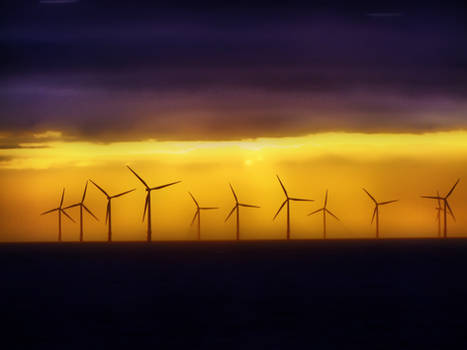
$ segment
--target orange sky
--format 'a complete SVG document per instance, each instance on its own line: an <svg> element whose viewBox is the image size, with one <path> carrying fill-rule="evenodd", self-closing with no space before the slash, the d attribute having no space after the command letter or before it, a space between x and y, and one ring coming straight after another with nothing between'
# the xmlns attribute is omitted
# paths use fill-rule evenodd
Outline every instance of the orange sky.
<svg viewBox="0 0 467 350"><path fill-rule="evenodd" d="M321 207L325 190L329 189L329 207L342 221L328 220L328 238L357 238L374 236L374 228L370 223L373 206L361 188L365 187L379 200L401 199L397 203L381 208L381 233L383 237L415 237L436 235L435 202L418 197L423 194L446 193L458 177L467 178L467 131L456 131L419 134L388 134L322 133L299 137L258 139L221 142L217 141L161 142L151 140L102 144L69 140L58 131L46 131L32 136L32 142L0 150L0 183L3 191L0 200L0 241L51 241L57 238L56 215L39 216L40 212L57 207L62 187L66 187L65 204L78 203L86 180L91 178L112 194L133 188L138 190L113 202L113 240L144 240L146 226L141 221L145 193L143 187L124 165L131 165L152 187L181 179L181 184L152 193L153 239L195 239L196 229L189 226L195 208L186 191L191 191L204 206L220 206L219 210L202 213L202 237L206 239L233 239L235 232L235 221L223 222L233 205L233 198L228 186L229 181L233 184L241 201L259 205L260 209L242 209L242 237L246 239L268 238L275 239L285 237L285 211L273 222L273 215L283 201L283 195L275 175L280 174L291 196L311 198L317 202L292 204L292 238L321 238L322 222L320 215L311 217L306 214ZM102 221L97 222L85 215L85 240L106 240L105 213L106 198L92 185L88 189L87 205ZM467 190L462 179L450 201L458 222L449 221L449 233L455 237L467 232ZM63 240L78 240L79 226L64 219ZM68 213L77 220L79 209L71 209Z"/></svg>

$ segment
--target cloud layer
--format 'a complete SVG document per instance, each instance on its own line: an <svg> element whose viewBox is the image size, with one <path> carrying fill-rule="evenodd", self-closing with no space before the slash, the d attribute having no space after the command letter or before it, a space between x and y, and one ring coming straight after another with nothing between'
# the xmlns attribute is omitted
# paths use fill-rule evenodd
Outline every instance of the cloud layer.
<svg viewBox="0 0 467 350"><path fill-rule="evenodd" d="M326 130L381 132L405 131L413 132L467 128L467 56L465 19L460 11L447 5L436 7L392 4L379 9L362 1L351 8L329 8L305 6L248 10L241 7L225 11L206 5L203 10L159 8L146 4L130 9L116 1L112 7L79 2L68 6L10 6L8 18L0 32L0 41L7 53L1 72L4 77L0 86L0 130L13 133L59 130L83 139L114 140L147 138L174 139L226 139L250 137L299 135ZM368 16L376 13L398 13L398 16Z"/></svg>

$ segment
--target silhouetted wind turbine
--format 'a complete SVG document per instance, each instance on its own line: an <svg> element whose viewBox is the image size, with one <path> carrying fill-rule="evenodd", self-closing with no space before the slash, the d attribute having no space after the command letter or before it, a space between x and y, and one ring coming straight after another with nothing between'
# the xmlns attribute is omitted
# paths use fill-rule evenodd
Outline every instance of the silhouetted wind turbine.
<svg viewBox="0 0 467 350"><path fill-rule="evenodd" d="M236 240L240 240L240 207L259 208L261 208L259 206L248 204L240 203L236 194L231 184L229 184L235 200L235 204L233 208L228 215L225 220L225 222L229 219L232 214L236 211Z"/></svg>
<svg viewBox="0 0 467 350"><path fill-rule="evenodd" d="M145 218L146 212L148 213L147 216L147 242L151 242L152 238L151 207L151 191L154 190L158 190L181 182L182 181L178 181L159 186L153 187L152 188L132 169L128 166L127 166L130 171L141 181L146 188L146 192L147 192L146 196L144 209L143 216L143 223Z"/></svg>
<svg viewBox="0 0 467 350"><path fill-rule="evenodd" d="M443 201L444 203L443 211L444 213L444 238L447 238L447 209L455 222L455 220L456 220L452 210L448 202L448 198L453 192L460 180L459 178L456 182L445 197L441 197L438 192L438 196L421 196L422 198L435 199L439 201Z"/></svg>
<svg viewBox="0 0 467 350"><path fill-rule="evenodd" d="M82 200L78 203L65 207L64 209L68 209L70 208L79 206L80 208L80 232L79 241L82 242L83 240L83 209L85 209L92 217L98 221L98 219L84 204L88 183L88 181L86 181L86 183L82 198Z"/></svg>
<svg viewBox="0 0 467 350"><path fill-rule="evenodd" d="M273 220L276 218L284 206L285 205L287 205L287 240L291 239L290 238L290 201L305 201L310 202L315 200L309 199L303 199L299 198L289 197L287 192L283 184L278 175L276 175L283 190L286 197L285 201L282 204L273 218Z"/></svg>
<svg viewBox="0 0 467 350"><path fill-rule="evenodd" d="M335 219L339 221L338 217L336 216L330 211L327 208L328 190L326 190L325 198L323 207L319 209L312 212L313 213L307 214L310 216L317 213L322 212L323 214L323 239L326 239L326 214L328 214L335 218Z"/></svg>
<svg viewBox="0 0 467 350"><path fill-rule="evenodd" d="M58 241L62 241L61 222L61 215L62 213L69 219L73 222L75 222L72 218L72 217L67 214L62 206L63 206L64 197L65 189L63 189L61 198L60 202L59 207L58 207L44 212L40 214L43 215L57 211L58 213Z"/></svg>
<svg viewBox="0 0 467 350"><path fill-rule="evenodd" d="M115 195L111 196L99 186L92 180L90 180L106 197L107 198L106 219L106 224L108 224L108 242L112 242L111 218L111 200L129 193L135 190L136 189L132 189Z"/></svg>
<svg viewBox="0 0 467 350"><path fill-rule="evenodd" d="M363 189L363 190L371 199L374 202L375 206L372 217L371 223L373 223L376 215L376 238L379 239L379 206L381 205L385 205L399 201L400 200L393 200L381 202L377 202L375 198L364 188Z"/></svg>
<svg viewBox="0 0 467 350"><path fill-rule="evenodd" d="M217 207L200 207L198 203L194 197L191 192L188 192L195 204L197 209L191 223L191 227L193 225L197 217L198 236L198 240L202 239L201 238L200 234L201 222L200 218L201 210L207 210L220 209Z"/></svg>

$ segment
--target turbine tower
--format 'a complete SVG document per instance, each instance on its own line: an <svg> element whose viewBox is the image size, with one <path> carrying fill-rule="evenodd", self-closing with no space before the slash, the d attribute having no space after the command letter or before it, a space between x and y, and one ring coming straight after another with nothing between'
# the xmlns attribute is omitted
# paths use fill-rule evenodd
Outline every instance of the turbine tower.
<svg viewBox="0 0 467 350"><path fill-rule="evenodd" d="M248 204L240 203L236 194L231 184L229 184L235 200L235 204L233 208L228 215L225 220L225 222L229 219L232 214L236 211L236 240L240 240L240 207L259 208L261 208L259 206Z"/></svg>
<svg viewBox="0 0 467 350"><path fill-rule="evenodd" d="M319 209L312 212L313 213L308 214L308 216L321 212L323 213L323 239L326 239L326 215L328 214L335 218L336 220L340 221L337 216L335 216L332 212L327 209L328 191L327 189L326 192L323 207Z"/></svg>
<svg viewBox="0 0 467 350"><path fill-rule="evenodd" d="M438 232L438 236L440 239L441 235L441 213L443 210L441 203L441 201L438 197L437 203L437 207L435 209L437 213ZM437 196L440 197L439 191L437 191Z"/></svg>
<svg viewBox="0 0 467 350"><path fill-rule="evenodd" d="M372 217L371 224L375 219L376 216L376 238L379 239L379 206L384 205L400 201L398 200L393 200L381 202L377 202L375 198L364 188L363 189L363 190L371 199L374 202L375 206Z"/></svg>
<svg viewBox="0 0 467 350"><path fill-rule="evenodd" d="M65 189L63 189L59 207L41 213L41 215L45 215L52 212L57 211L58 213L58 241L60 242L62 241L61 222L61 217L62 213L69 219L73 222L75 222L72 218L72 217L67 214L62 206L63 206L63 204Z"/></svg>
<svg viewBox="0 0 467 350"><path fill-rule="evenodd" d="M147 192L146 196L144 209L143 216L143 222L144 222L147 211L147 242L151 242L152 238L152 234L151 209L151 191L160 189L180 183L182 181L178 181L163 185L154 187L151 188L133 169L128 166L127 166L130 171L142 182L145 187L146 192Z"/></svg>
<svg viewBox="0 0 467 350"><path fill-rule="evenodd" d="M80 208L80 232L79 241L83 243L83 209L87 211L94 219L98 221L98 218L85 206L84 202L86 194L88 184L87 180L86 183L81 201L78 203L65 207L64 209L67 209L79 206Z"/></svg>
<svg viewBox="0 0 467 350"><path fill-rule="evenodd" d="M285 200L280 207L273 218L273 220L276 218L284 206L285 205L287 205L287 228L286 237L288 241L290 238L290 201L303 201L310 202L315 200L309 199L305 199L290 197L289 196L281 180L278 175L276 175L279 182L284 192L286 198Z"/></svg>
<svg viewBox="0 0 467 350"><path fill-rule="evenodd" d="M111 196L99 186L92 180L90 180L106 197L107 198L106 219L106 224L108 224L108 242L112 242L112 234L111 215L111 200L129 193L135 190L136 189L132 189L115 195Z"/></svg>
<svg viewBox="0 0 467 350"><path fill-rule="evenodd" d="M202 232L200 231L201 227L201 222L200 218L201 210L207 210L220 209L217 207L200 207L199 204L194 197L191 192L188 192L191 197L193 200L196 206L196 211L191 223L191 227L193 225L197 217L198 240L202 239L200 234Z"/></svg>
<svg viewBox="0 0 467 350"><path fill-rule="evenodd" d="M460 180L459 178L454 185L452 187L446 196L442 197L438 194L437 196L420 196L423 198L434 199L439 201L443 201L443 205L444 204L442 209L444 214L443 217L444 224L444 228L443 232L444 238L447 238L447 212L449 209L449 213L455 222L455 220L456 220L453 212L448 202L449 197L453 192Z"/></svg>

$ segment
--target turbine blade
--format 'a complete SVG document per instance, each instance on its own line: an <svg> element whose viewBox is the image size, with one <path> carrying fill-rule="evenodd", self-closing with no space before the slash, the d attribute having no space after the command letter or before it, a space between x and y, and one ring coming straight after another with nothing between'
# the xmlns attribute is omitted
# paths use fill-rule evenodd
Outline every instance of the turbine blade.
<svg viewBox="0 0 467 350"><path fill-rule="evenodd" d="M75 220L70 216L62 209L59 210L70 220L75 223Z"/></svg>
<svg viewBox="0 0 467 350"><path fill-rule="evenodd" d="M163 185L151 188L151 190L156 190L164 188L170 186L180 183L182 181L177 181Z"/></svg>
<svg viewBox="0 0 467 350"><path fill-rule="evenodd" d="M444 199L438 196L421 196L421 198L434 199L435 199L439 200Z"/></svg>
<svg viewBox="0 0 467 350"><path fill-rule="evenodd" d="M238 203L239 206L245 207L256 208L260 208L260 206L247 204Z"/></svg>
<svg viewBox="0 0 467 350"><path fill-rule="evenodd" d="M54 208L56 209L52 209L41 213L40 215L45 215L52 212L59 210L61 208Z"/></svg>
<svg viewBox="0 0 467 350"><path fill-rule="evenodd" d="M83 203L85 199L86 193L87 191L88 181L86 181L85 188L83 194L81 203Z"/></svg>
<svg viewBox="0 0 467 350"><path fill-rule="evenodd" d="M314 215L315 214L319 212L324 210L324 208L319 208L321 209L318 209L308 214L308 216Z"/></svg>
<svg viewBox="0 0 467 350"><path fill-rule="evenodd" d="M330 211L327 209L325 209L328 214L329 214L337 220L340 221L340 219Z"/></svg>
<svg viewBox="0 0 467 350"><path fill-rule="evenodd" d="M400 201L398 200L389 200L391 201L387 201L379 203L377 204L379 205L384 205Z"/></svg>
<svg viewBox="0 0 467 350"><path fill-rule="evenodd" d="M441 208L441 200L442 199L438 198L438 208ZM437 196L440 197L439 191L437 191Z"/></svg>
<svg viewBox="0 0 467 350"><path fill-rule="evenodd" d="M109 196L106 191L105 191L98 185L92 180L90 178L90 180L102 193L108 197L109 197Z"/></svg>
<svg viewBox="0 0 467 350"><path fill-rule="evenodd" d="M282 204L273 218L273 220L276 218L286 203L287 203L288 199L286 199Z"/></svg>
<svg viewBox="0 0 467 350"><path fill-rule="evenodd" d="M59 208L60 207L61 208L63 204L64 198L65 188L63 188L61 199Z"/></svg>
<svg viewBox="0 0 467 350"><path fill-rule="evenodd" d="M127 165L127 168L142 182L147 189L149 189L149 187L145 181L131 168Z"/></svg>
<svg viewBox="0 0 467 350"><path fill-rule="evenodd" d="M208 210L219 209L219 207L201 207L198 209L203 210Z"/></svg>
<svg viewBox="0 0 467 350"><path fill-rule="evenodd" d="M377 206L375 206L375 207L372 218L371 223L371 225L374 221L375 216L377 212Z"/></svg>
<svg viewBox="0 0 467 350"><path fill-rule="evenodd" d="M452 210L447 200L446 201L446 205L450 214L452 217L455 222L456 220L456 219Z"/></svg>
<svg viewBox="0 0 467 350"><path fill-rule="evenodd" d="M149 204L149 191L148 194L146 196L144 209L142 221L144 222L146 214L147 209Z"/></svg>
<svg viewBox="0 0 467 350"><path fill-rule="evenodd" d="M188 192L191 197L193 200L196 206L199 208L199 204L198 203L194 197L191 192Z"/></svg>
<svg viewBox="0 0 467 350"><path fill-rule="evenodd" d="M448 198L452 193L456 187L460 180L460 178L459 178L448 193L445 198Z"/></svg>
<svg viewBox="0 0 467 350"><path fill-rule="evenodd" d="M237 205L235 205L231 211L230 211L225 220L225 222L227 221L237 208Z"/></svg>
<svg viewBox="0 0 467 350"><path fill-rule="evenodd" d="M109 218L110 204L110 199L107 204L106 212L106 216L105 223L107 224Z"/></svg>
<svg viewBox="0 0 467 350"><path fill-rule="evenodd" d="M238 203L238 199L236 194L234 190L232 185L229 183L229 185L230 187L236 202L237 203Z"/></svg>
<svg viewBox="0 0 467 350"><path fill-rule="evenodd" d="M99 221L99 219L86 207L83 203L83 208L97 221Z"/></svg>
<svg viewBox="0 0 467 350"><path fill-rule="evenodd" d="M191 226L193 225L196 219L199 214L199 209L197 209L193 218L190 225Z"/></svg>
<svg viewBox="0 0 467 350"><path fill-rule="evenodd" d="M70 205L66 207L62 208L63 209L67 209L75 207L80 205L83 203L75 203L77 204Z"/></svg>
<svg viewBox="0 0 467 350"><path fill-rule="evenodd" d="M377 203L376 199L364 188L362 188L365 193L367 193L368 196L372 199L374 203Z"/></svg>
<svg viewBox="0 0 467 350"><path fill-rule="evenodd" d="M328 207L327 206L328 194L328 190L326 190L325 199L324 204L324 208Z"/></svg>
<svg viewBox="0 0 467 350"><path fill-rule="evenodd" d="M135 191L135 189L131 189L131 190L126 191L116 195L115 195L110 198L116 198L122 196L131 192Z"/></svg>
<svg viewBox="0 0 467 350"><path fill-rule="evenodd" d="M295 201L306 201L311 202L315 200L310 199L293 198L289 198L290 200Z"/></svg>
<svg viewBox="0 0 467 350"><path fill-rule="evenodd" d="M279 180L281 186L286 196L287 198L288 196L287 192L285 188L285 187L282 182L278 175L276 175L278 180Z"/></svg>

